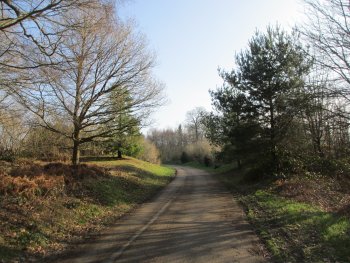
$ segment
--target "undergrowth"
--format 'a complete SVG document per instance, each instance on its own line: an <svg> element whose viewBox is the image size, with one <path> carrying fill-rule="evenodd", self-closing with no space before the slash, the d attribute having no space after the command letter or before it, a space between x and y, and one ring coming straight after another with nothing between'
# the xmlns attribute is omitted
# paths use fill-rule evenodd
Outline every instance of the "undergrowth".
<svg viewBox="0 0 350 263"><path fill-rule="evenodd" d="M327 209L317 204L317 202L311 198L304 197L303 201L297 199L302 194L297 189L304 189L296 186L296 190L290 188L288 197L282 196L281 186L289 181L275 183L267 182L249 182L240 174L235 172L217 175L218 179L237 197L245 209L249 220L270 252L274 261L279 262L350 262L350 217L337 211ZM313 188L314 195L324 200L316 200L320 203L325 203L329 192L321 192L322 185L320 188ZM305 186L309 184L321 184L321 181L314 178L299 178L298 183ZM337 195L345 195L342 191Z"/></svg>
<svg viewBox="0 0 350 263"><path fill-rule="evenodd" d="M27 161L23 161L9 165L3 163L0 167L0 261L5 262L34 260L63 251L71 243L77 241L90 233L96 232L154 194L162 187L168 183L174 173L173 169L143 162L132 158L117 160L82 164L77 167L62 163L47 163Z"/></svg>

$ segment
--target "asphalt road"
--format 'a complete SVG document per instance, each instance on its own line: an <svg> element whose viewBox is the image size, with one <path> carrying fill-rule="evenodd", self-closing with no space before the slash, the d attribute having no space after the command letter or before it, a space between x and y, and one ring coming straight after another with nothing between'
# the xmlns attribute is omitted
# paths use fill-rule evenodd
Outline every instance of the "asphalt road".
<svg viewBox="0 0 350 263"><path fill-rule="evenodd" d="M59 262L74 262L78 263L105 262L227 262L265 262L264 258L260 255L258 239L244 218L244 214L241 208L228 192L209 174L201 170L179 166L176 178L154 199L143 205L105 231L95 240L84 244L73 253L59 260Z"/></svg>

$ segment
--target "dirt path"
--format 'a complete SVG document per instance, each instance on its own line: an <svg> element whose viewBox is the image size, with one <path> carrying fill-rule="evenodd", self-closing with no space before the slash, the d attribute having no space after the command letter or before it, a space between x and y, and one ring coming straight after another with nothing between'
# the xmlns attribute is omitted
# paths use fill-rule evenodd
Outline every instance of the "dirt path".
<svg viewBox="0 0 350 263"><path fill-rule="evenodd" d="M58 262L184 262L265 262L263 258L259 255L258 240L250 226L244 219L242 210L234 200L230 194L207 173L197 169L181 167L177 167L178 175L162 192L157 198L143 205L102 234L99 238L92 242L82 245L78 252L64 258L60 258Z"/></svg>

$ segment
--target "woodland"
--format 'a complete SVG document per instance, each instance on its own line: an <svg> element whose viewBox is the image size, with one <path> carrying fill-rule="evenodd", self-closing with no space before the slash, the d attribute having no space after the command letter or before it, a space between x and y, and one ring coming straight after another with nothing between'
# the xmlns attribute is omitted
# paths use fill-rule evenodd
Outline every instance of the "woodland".
<svg viewBox="0 0 350 263"><path fill-rule="evenodd" d="M0 2L0 233L0 260L41 258L63 249L68 241L88 233L147 199L171 181L174 170L159 164L176 164L199 167L215 174L239 199L256 231L264 242L272 258L278 262L313 262L326 258L332 262L348 262L350 255L346 248L350 243L350 50L350 3L343 0L304 0L306 21L295 26L293 30L286 30L277 24L268 26L265 31L256 31L244 49L236 52L233 69L218 68L218 73L222 80L222 86L209 91L213 108L211 112L199 106L187 112L183 123L175 128L148 130L147 134L142 134L141 129L149 126L152 113L166 103L165 85L152 73L156 63L155 54L150 51L145 37L131 21L123 21L118 15L118 7L124 1L92 0L42 0L4 1ZM312 242L301 238L306 229L312 229ZM304 222L305 217L313 221L313 228ZM49 223L45 223L45 216L52 218ZM278 225L283 229L272 231Z"/></svg>

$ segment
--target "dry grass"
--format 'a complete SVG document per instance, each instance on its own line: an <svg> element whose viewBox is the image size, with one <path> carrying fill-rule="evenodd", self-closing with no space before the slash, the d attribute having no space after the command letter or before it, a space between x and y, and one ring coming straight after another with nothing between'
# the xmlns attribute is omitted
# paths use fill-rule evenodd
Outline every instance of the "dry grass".
<svg viewBox="0 0 350 263"><path fill-rule="evenodd" d="M173 172L172 169L153 165L132 159L119 161L107 161L102 163L88 164L81 164L77 168L65 163L53 163L35 162L27 160L22 160L13 164L5 163L0 163L0 262L27 262L32 260L36 261L54 253L59 253L65 250L69 244L79 241L85 236L97 231L152 195L169 181Z"/></svg>
<svg viewBox="0 0 350 263"><path fill-rule="evenodd" d="M324 211L336 213L350 217L350 179L342 177L334 178L326 176L313 175L306 178L295 177L287 180L280 180L275 183L277 192L282 196L293 199L297 201L303 202L318 206Z"/></svg>
<svg viewBox="0 0 350 263"><path fill-rule="evenodd" d="M72 165L61 163L35 163L25 160L11 165L2 163L3 167L6 167L0 173L0 194L6 196L33 198L35 196L42 196L53 195L67 191L77 190L81 184L81 178L94 178L108 175L108 171L104 168L91 165L84 164L74 167Z"/></svg>

